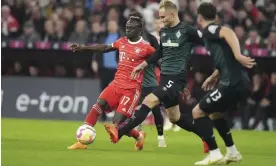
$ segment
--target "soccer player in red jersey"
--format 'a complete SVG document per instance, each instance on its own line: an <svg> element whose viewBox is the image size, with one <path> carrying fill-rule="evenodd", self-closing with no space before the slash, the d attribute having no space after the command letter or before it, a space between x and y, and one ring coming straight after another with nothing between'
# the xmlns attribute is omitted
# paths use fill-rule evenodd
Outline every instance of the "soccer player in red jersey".
<svg viewBox="0 0 276 166"><path fill-rule="evenodd" d="M131 117L134 110L138 103L140 96L141 86L143 78L143 72L139 75L138 79L131 79L131 73L134 68L141 63L155 51L155 50L149 43L144 40L141 35L142 31L142 20L138 17L131 17L126 24L126 36L119 39L113 43L109 45L102 44L98 44L91 46L84 46L73 44L71 48L73 52L87 50L96 52L105 52L117 50L119 51L119 61L116 74L114 79L103 91L98 98L97 102L93 106L92 108L86 117L85 124L93 126L95 125L97 121L99 116L104 112L110 112L116 110L113 122L118 128L123 125L125 120ZM136 139L136 150L141 150L143 147L145 135L144 131L140 131L133 129L127 135ZM87 147L79 142L78 142L67 148L70 149L86 149Z"/></svg>

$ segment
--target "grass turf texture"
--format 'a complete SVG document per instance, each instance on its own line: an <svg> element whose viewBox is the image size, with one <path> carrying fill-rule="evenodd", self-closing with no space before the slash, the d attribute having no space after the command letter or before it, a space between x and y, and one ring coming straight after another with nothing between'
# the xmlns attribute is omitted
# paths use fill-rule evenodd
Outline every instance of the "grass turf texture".
<svg viewBox="0 0 276 166"><path fill-rule="evenodd" d="M157 148L157 136L155 126L143 127L147 133L147 136L144 150L140 152L134 152L134 143L132 139L125 137L117 144L111 144L102 124L100 123L96 125L97 136L95 142L89 146L87 150L66 150L67 147L76 141L75 134L76 130L83 122L53 121L37 120L11 119L2 118L2 165L5 166L74 166L81 165L104 166L120 166L124 165L139 166L144 166L148 165L153 166L192 166L194 162L203 158L201 141L191 133L185 131L177 132L165 132L168 148ZM244 159L239 165L242 166L273 166L276 162L276 132L235 131L233 133L237 146L243 155ZM224 145L218 134L216 134L219 145L224 153L225 151Z"/></svg>

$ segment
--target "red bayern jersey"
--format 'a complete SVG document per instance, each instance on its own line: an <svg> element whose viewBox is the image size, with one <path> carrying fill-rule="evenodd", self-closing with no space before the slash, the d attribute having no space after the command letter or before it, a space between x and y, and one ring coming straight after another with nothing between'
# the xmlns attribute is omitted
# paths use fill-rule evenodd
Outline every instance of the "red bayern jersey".
<svg viewBox="0 0 276 166"><path fill-rule="evenodd" d="M127 39L127 37L123 37L112 43L112 47L117 49L118 51L119 49L119 61L116 74L113 83L115 83L118 87L122 88L127 89L137 88L140 87L143 79L143 72L141 72L138 78L134 80L135 79L131 79L131 73L134 68L140 64L150 56L155 50L150 44L141 37L141 39L140 40L136 42L132 42Z"/></svg>

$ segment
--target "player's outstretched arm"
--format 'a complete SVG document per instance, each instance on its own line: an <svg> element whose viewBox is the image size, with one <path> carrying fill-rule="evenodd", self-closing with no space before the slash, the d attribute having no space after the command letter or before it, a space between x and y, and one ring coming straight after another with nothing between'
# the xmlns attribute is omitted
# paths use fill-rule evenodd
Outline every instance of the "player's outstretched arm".
<svg viewBox="0 0 276 166"><path fill-rule="evenodd" d="M73 52L80 51L86 51L101 52L107 52L116 50L116 48L112 47L112 45L101 44L97 44L90 46L81 45L77 44L72 44L70 47Z"/></svg>
<svg viewBox="0 0 276 166"><path fill-rule="evenodd" d="M202 85L202 89L205 91L212 90L215 86L220 76L219 71L217 68L212 74L212 75L207 78L203 83Z"/></svg>
<svg viewBox="0 0 276 166"><path fill-rule="evenodd" d="M219 33L220 38L224 38L231 48L234 55L237 61L239 61L244 67L248 68L252 68L256 63L254 59L249 57L247 57L241 54L239 41L236 35L231 29L224 27L222 27Z"/></svg>

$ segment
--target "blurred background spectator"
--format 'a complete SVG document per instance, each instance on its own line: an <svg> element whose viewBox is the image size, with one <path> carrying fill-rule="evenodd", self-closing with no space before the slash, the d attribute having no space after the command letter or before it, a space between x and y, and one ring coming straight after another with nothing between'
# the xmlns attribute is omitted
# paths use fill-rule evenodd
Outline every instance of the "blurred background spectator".
<svg viewBox="0 0 276 166"><path fill-rule="evenodd" d="M19 24L17 19L11 14L11 10L9 6L5 5L1 7L1 28L2 26L1 32L1 36L4 37L13 37L13 34L17 32L19 29Z"/></svg>
<svg viewBox="0 0 276 166"><path fill-rule="evenodd" d="M34 42L40 41L41 39L39 35L35 30L34 26L32 22L26 22L23 27L23 34L17 39L24 41L25 43Z"/></svg>

